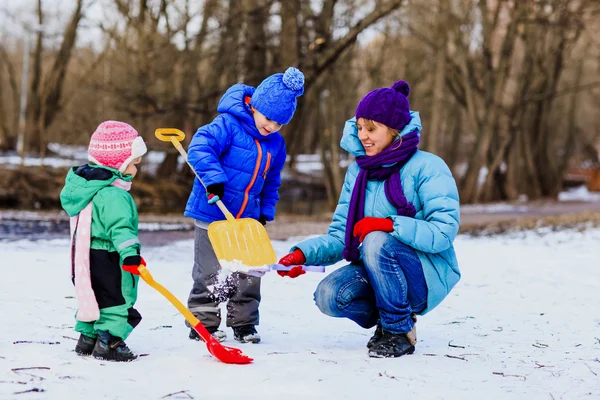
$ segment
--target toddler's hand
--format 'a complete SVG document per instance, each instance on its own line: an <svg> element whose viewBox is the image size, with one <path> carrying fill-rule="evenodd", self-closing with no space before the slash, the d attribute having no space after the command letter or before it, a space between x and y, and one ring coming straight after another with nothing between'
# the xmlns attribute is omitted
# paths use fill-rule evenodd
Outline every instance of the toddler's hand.
<svg viewBox="0 0 600 400"><path fill-rule="evenodd" d="M122 268L124 271L129 272L136 275L139 275L139 271L138 269L140 265L146 266L147 265L144 259L140 256L128 256L130 257L126 257L123 263Z"/></svg>

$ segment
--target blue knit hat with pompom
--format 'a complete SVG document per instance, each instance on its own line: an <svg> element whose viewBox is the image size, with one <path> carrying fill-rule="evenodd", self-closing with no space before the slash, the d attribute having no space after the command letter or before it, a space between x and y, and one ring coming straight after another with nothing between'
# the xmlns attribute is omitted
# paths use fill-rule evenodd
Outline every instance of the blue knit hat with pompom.
<svg viewBox="0 0 600 400"><path fill-rule="evenodd" d="M403 79L393 84L392 88L378 88L368 93L359 103L356 110L356 119L363 118L375 121L385 125L395 130L401 131L410 120L410 105L407 98L410 92L410 87Z"/></svg>
<svg viewBox="0 0 600 400"><path fill-rule="evenodd" d="M304 93L304 76L301 71L294 67L290 67L283 73L278 73L270 76L261 82L252 96L250 103L254 108L271 120L283 125L288 124L292 118L296 109L297 103L296 98Z"/></svg>

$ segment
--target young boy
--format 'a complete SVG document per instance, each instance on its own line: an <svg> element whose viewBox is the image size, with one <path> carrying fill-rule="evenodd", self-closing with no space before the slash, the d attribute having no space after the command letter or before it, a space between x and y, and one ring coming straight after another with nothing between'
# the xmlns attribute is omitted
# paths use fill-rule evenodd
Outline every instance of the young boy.
<svg viewBox="0 0 600 400"><path fill-rule="evenodd" d="M141 320L141 315L133 307L137 299L138 266L145 263L140 254L141 246L138 237L138 216L135 202L128 192L142 157L147 150L144 142L135 129L126 123L115 121L107 121L100 124L92 136L88 151L89 164L73 168L68 172L65 185L60 194L62 206L71 218L72 236L72 275L76 290L79 307L77 313L75 330L81 333L75 350L78 355L91 355L99 359L115 361L130 361L136 358L124 341Z"/></svg>
<svg viewBox="0 0 600 400"><path fill-rule="evenodd" d="M192 139L188 151L188 160L205 184L207 189L196 179L184 215L195 219L195 251L192 277L194 282L188 301L188 307L214 337L221 341L225 340L226 334L218 329L221 322L219 303L228 300L226 325L233 328L234 338L241 342L259 343L260 337L255 328L259 324L260 278L242 274L233 274L225 285L218 285L217 278L221 268L208 237L207 228L211 222L225 219L220 210L212 205L220 198L236 218L255 218L263 224L274 219L276 203L279 199L278 190L281 183L280 173L287 157L285 143L278 131L292 119L297 104L296 98L304 92L304 76L298 69L290 67L283 73L275 74L267 78L256 88L242 84L236 84L229 88L219 102L217 110L220 114L208 125L200 127ZM189 339L200 340L196 332L191 328Z"/></svg>

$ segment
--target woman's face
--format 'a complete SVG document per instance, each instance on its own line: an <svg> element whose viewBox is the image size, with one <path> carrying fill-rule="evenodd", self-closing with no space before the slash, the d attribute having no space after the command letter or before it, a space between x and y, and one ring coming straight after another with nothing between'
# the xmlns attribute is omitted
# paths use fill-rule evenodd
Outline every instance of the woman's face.
<svg viewBox="0 0 600 400"><path fill-rule="evenodd" d="M364 147L367 156L373 156L384 150L393 142L395 137L387 126L373 121L374 128L369 129L364 118L359 118L356 123L358 130L358 137Z"/></svg>

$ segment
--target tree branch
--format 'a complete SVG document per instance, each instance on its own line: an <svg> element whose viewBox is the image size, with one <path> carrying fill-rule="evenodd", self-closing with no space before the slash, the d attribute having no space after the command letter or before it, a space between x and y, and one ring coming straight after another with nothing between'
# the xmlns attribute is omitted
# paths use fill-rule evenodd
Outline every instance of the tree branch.
<svg viewBox="0 0 600 400"><path fill-rule="evenodd" d="M384 2L363 19L350 29L346 35L337 41L330 47L318 56L314 65L306 74L305 85L306 91L310 87L323 72L328 69L330 65L334 63L346 49L356 41L358 35L371 25L400 7L404 0L390 0Z"/></svg>

